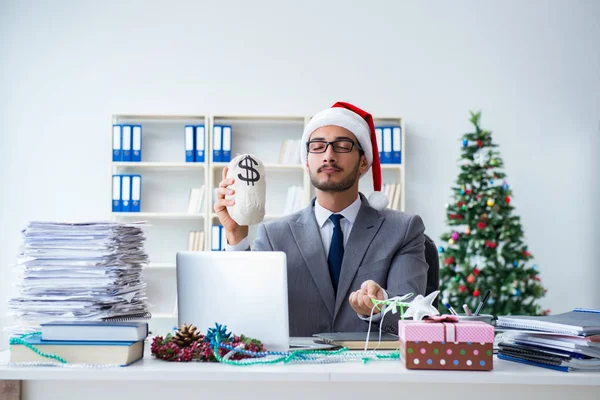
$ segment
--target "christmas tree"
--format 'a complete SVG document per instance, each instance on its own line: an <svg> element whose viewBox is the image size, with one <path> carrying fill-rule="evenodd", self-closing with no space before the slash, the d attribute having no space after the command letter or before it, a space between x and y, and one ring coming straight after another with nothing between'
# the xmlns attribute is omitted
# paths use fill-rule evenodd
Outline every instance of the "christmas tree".
<svg viewBox="0 0 600 400"><path fill-rule="evenodd" d="M514 212L514 207L511 203L512 193L502 170L503 165L490 131L483 130L480 126L480 113L471 113L471 121L476 131L464 134L462 141L461 165L452 203L446 205L447 223L452 230L440 236L446 246L440 246L439 251L443 261L440 270L442 297L458 311L465 303L474 312L486 291L490 290L489 299L480 312L496 315L534 315L547 314L549 310L543 312L536 301L546 293L538 274L537 266L532 264L533 257L524 241L524 234L520 219ZM440 311L447 313L444 304L440 301Z"/></svg>

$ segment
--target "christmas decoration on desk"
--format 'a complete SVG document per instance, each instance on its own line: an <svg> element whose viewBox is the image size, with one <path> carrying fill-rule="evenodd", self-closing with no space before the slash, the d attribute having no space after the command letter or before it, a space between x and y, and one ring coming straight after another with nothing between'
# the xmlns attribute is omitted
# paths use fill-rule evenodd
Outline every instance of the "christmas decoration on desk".
<svg viewBox="0 0 600 400"><path fill-rule="evenodd" d="M480 302L479 297L489 289L492 293L482 313L501 315L517 314L526 315L539 315L545 313L537 302L546 293L539 277L539 269L530 265L533 257L524 241L524 232L520 218L515 212L512 190L507 181L503 162L491 133L480 126L481 113L470 113L474 131L463 135L458 177L453 188L453 199L446 204L447 225L451 228L441 236L442 244L439 253L444 265L451 267L459 264L460 268L441 268L440 273L442 295L453 304L466 304L474 310ZM463 235L457 234L463 226L471 227ZM513 280L518 282L517 288L512 285Z"/></svg>
<svg viewBox="0 0 600 400"><path fill-rule="evenodd" d="M399 360L399 352L351 351L347 348L343 348L328 350L315 350L309 349L284 352L267 351L259 340L247 337L243 335L237 336L227 331L227 327L215 322L215 327L208 329L205 336L195 330L193 326L182 326L174 336L169 334L165 337L158 336L153 339L151 352L155 357L166 361L181 362L199 361L217 362L240 366L285 363L307 363L316 364L354 361L358 360L364 363L370 360ZM387 303L381 302L380 306Z"/></svg>
<svg viewBox="0 0 600 400"><path fill-rule="evenodd" d="M264 165L255 155L249 154L242 154L237 156L229 163L226 178L235 180L233 184L227 187L234 190L234 195L226 195L224 199L228 200L235 199L235 204L227 207L230 216L240 225L251 225L259 223L264 219L266 198L266 181Z"/></svg>
<svg viewBox="0 0 600 400"><path fill-rule="evenodd" d="M151 346L151 353L157 358L168 361L186 362L193 361L204 361L213 362L217 360L212 344L217 334L219 334L223 342L241 350L253 352L265 351L264 347L260 341L244 336L234 336L226 331L226 327L219 324L215 324L215 328L209 328L206 335L200 334L194 325L184 325L173 335L169 334L165 337L159 336L154 337ZM231 358L237 360L250 357L239 353ZM224 356L228 351L224 349L219 349L220 356Z"/></svg>

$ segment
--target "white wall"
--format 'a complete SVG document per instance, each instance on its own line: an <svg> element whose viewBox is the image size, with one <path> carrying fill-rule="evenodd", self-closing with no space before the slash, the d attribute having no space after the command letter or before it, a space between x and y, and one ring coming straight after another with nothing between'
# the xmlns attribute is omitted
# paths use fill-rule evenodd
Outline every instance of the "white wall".
<svg viewBox="0 0 600 400"><path fill-rule="evenodd" d="M456 176L461 134L469 129L468 109L483 110L483 127L492 130L504 159L517 211L521 215L530 249L535 256L549 293L542 303L556 313L577 306L600 307L600 255L595 238L600 236L599 190L600 110L600 1L391 1L383 2L317 1L287 2L275 1L201 2L191 1L1 1L0 4L0 297L7 297L22 227L30 220L83 220L107 218L109 185L109 116L113 113L174 113L309 114L340 100L354 102L375 114L403 115L407 122L407 210L423 215L430 236L437 238L445 230L444 205L449 199Z"/></svg>

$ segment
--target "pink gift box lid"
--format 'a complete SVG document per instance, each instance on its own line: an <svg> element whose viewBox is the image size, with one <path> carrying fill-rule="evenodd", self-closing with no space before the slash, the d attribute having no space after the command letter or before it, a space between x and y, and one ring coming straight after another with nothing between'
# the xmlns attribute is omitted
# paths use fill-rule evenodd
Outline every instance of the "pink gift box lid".
<svg viewBox="0 0 600 400"><path fill-rule="evenodd" d="M403 341L421 341L444 342L448 341L459 342L490 343L494 341L494 326L480 321L463 321L454 323L438 322L432 322L405 320L399 320L399 338Z"/></svg>

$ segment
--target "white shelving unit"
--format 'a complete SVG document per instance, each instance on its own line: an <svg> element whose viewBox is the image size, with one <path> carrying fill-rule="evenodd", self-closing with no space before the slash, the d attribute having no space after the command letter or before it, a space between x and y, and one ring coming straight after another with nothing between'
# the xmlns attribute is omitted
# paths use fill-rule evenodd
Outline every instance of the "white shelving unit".
<svg viewBox="0 0 600 400"><path fill-rule="evenodd" d="M223 168L230 163L213 162L213 128L215 124L232 125L232 139L231 160L238 154L247 153L256 155L264 164L267 183L266 221L282 217L288 188L293 185L303 187L302 207L308 205L315 193L303 164L287 165L279 162L283 141L287 139L300 139L304 128L311 117L299 116L171 115L146 115L118 114L111 117L109 140L112 144L112 124L133 124L142 125L142 162L110 162L110 177L115 174L141 174L142 178L141 212L129 213L108 211L112 221L146 221L150 225L146 230L147 235L146 248L151 262L144 272L152 315L151 330L160 334L166 333L177 325L176 304L176 277L175 260L177 252L187 249L189 231L200 230L205 232L204 249L211 249L211 225L220 223L213 209L213 192L221 180ZM405 210L405 122L399 117L375 118L375 126L399 125L402 129L402 164L382 164L383 183L400 183L401 191L399 210ZM205 163L185 163L184 142L184 125L202 125L206 126ZM191 188L203 186L205 190L202 213L190 214L186 213ZM360 180L359 189L367 196L373 191L371 172ZM250 240L254 240L256 227L250 227Z"/></svg>

